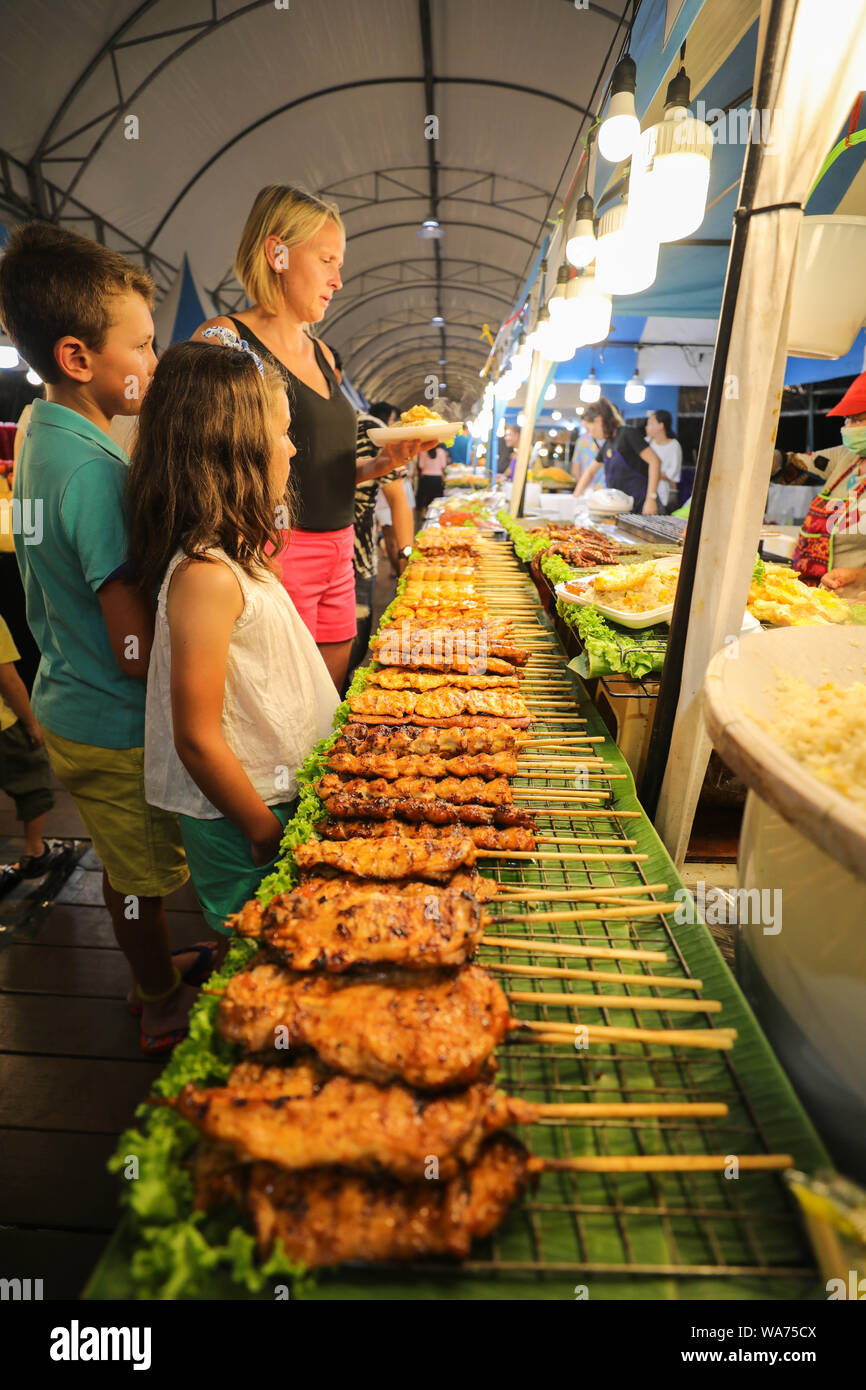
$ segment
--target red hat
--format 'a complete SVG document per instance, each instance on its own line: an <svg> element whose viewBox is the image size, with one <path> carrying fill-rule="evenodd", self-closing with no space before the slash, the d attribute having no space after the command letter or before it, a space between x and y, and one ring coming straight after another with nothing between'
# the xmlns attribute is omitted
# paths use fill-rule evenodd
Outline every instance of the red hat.
<svg viewBox="0 0 866 1390"><path fill-rule="evenodd" d="M855 379L836 406L827 412L828 416L856 416L866 411L866 371Z"/></svg>

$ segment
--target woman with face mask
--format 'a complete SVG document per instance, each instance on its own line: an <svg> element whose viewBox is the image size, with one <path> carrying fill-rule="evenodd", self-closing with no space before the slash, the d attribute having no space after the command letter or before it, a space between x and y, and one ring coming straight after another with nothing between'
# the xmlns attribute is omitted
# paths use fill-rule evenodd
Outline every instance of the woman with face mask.
<svg viewBox="0 0 866 1390"><path fill-rule="evenodd" d="M827 415L842 417L841 444L813 457L788 455L774 475L779 481L794 482L803 474L811 481L817 474L826 478L825 487L812 501L800 532L792 563L805 581L843 592L844 597L854 597L866 584L866 372L854 381L840 401Z"/></svg>

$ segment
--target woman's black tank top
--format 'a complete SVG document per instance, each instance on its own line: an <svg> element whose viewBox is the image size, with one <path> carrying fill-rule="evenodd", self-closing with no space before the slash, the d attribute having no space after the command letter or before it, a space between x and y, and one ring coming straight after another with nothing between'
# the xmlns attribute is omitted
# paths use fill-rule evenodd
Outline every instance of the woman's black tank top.
<svg viewBox="0 0 866 1390"><path fill-rule="evenodd" d="M291 415L289 434L298 451L291 463L298 509L296 527L311 531L331 531L352 525L356 479L356 417L317 341L313 340L316 361L329 386L329 395L326 399L294 375L256 336L243 321L231 318L237 331L263 359L278 370L287 385Z"/></svg>

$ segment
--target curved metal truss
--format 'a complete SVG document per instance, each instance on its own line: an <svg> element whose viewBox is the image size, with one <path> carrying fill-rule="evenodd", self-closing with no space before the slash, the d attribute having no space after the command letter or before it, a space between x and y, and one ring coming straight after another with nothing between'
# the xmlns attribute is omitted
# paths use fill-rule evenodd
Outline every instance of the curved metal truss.
<svg viewBox="0 0 866 1390"><path fill-rule="evenodd" d="M416 376L419 380L433 375L441 381L459 381L464 388L474 386L476 390L479 381L477 363L467 360L456 361L446 369L429 368L429 361L417 360L401 355L391 355L372 376L354 382L367 396L378 396L382 391L387 395L388 386Z"/></svg>
<svg viewBox="0 0 866 1390"><path fill-rule="evenodd" d="M245 138L291 110L347 92L388 85L423 86L424 113L435 113L436 88L446 85L484 87L562 106L584 120L591 111L568 97L525 84L477 76L447 76L435 70L430 0L416 0L422 70L383 78L361 78L312 91L280 104L233 134L190 177L162 213L144 244L116 229L74 196L76 188L118 121L165 69L218 29L272 4L274 0L216 1L203 5L199 18L168 27L157 19L155 28L146 29L147 19L163 0L144 0L116 27L60 100L28 165L19 165L25 176L26 194L12 176L12 164L0 153L0 199L22 216L34 215L60 222L88 223L97 239L104 241L107 233L154 273L160 290L167 288L178 269L155 251L155 243L172 215L207 171ZM346 216L374 205L420 200L438 221L440 203L453 202L483 206L507 215L513 225L508 229L456 221L443 224L509 237L532 248L532 241L513 230L514 221L539 222L538 201L549 206L551 193L527 181L489 171L437 164L433 142L427 142L427 165L401 166L337 180L320 191L350 202ZM413 287L429 286L437 315L441 314L441 292L450 288L505 303L511 302L503 284L481 278L497 270L475 261L476 283L443 274L443 248L436 238L429 244L433 275L417 274ZM365 288L374 272L359 273L357 291L338 319L378 296L408 289L404 277L418 261L412 256L400 265L398 282L379 288ZM244 294L228 274L212 294L221 312L237 310ZM70 113L87 102L96 113L81 123L69 119ZM411 222L364 229L356 237L417 225ZM622 18L594 3L592 12L610 19L619 28ZM446 355L445 327L439 329L441 356ZM142 52L153 61L140 63ZM134 49L135 63L125 61Z"/></svg>
<svg viewBox="0 0 866 1390"><path fill-rule="evenodd" d="M511 175L463 167L438 164L438 196L441 201L447 200L494 208L509 215L522 217L537 225L540 214L525 210L521 205L540 199L545 207L552 192ZM339 201L341 214L345 218L373 206L379 206L414 198L424 201L429 197L429 188L422 187L428 166L415 165L370 171L338 180L319 189L318 195ZM510 196L504 196L504 186L519 187L522 191ZM449 176L455 176L456 187L449 187ZM473 190L477 197L465 196ZM346 206L346 200L351 200L351 206Z"/></svg>

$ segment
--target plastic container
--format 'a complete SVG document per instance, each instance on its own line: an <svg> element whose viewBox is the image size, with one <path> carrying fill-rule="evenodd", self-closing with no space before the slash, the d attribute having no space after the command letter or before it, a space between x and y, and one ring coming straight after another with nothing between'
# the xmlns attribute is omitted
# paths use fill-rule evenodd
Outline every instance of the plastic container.
<svg viewBox="0 0 866 1390"><path fill-rule="evenodd" d="M806 771L774 738L776 671L799 675L813 687L829 679L841 687L862 679L866 660L866 629L845 626L782 628L741 639L736 650L720 653L710 662L704 686L704 712L710 736L721 756L749 787L738 855L738 889L745 895L772 895L779 908L771 925L750 911L738 917L736 943L737 975L762 1027L841 1170L849 1177L866 1181L866 905L866 815L858 805Z"/></svg>
<svg viewBox="0 0 866 1390"><path fill-rule="evenodd" d="M866 316L866 217L842 215L808 216L802 220L796 265L793 277L787 351L789 355L827 359L838 358L848 353Z"/></svg>

